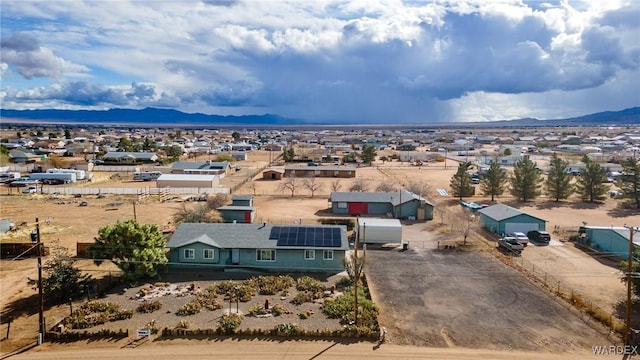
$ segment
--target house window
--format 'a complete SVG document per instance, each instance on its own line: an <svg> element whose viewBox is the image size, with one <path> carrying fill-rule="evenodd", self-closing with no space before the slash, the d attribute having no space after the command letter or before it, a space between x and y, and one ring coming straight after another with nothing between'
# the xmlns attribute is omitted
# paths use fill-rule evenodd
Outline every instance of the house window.
<svg viewBox="0 0 640 360"><path fill-rule="evenodd" d="M203 258L209 260L214 259L214 250L212 249L204 249L203 252Z"/></svg>
<svg viewBox="0 0 640 360"><path fill-rule="evenodd" d="M333 260L333 250L324 250L323 253L323 260Z"/></svg>
<svg viewBox="0 0 640 360"><path fill-rule="evenodd" d="M195 259L195 250L193 249L184 249L184 258L187 259Z"/></svg>
<svg viewBox="0 0 640 360"><path fill-rule="evenodd" d="M256 260L259 261L276 261L276 250L270 249L258 249L256 252Z"/></svg>
<svg viewBox="0 0 640 360"><path fill-rule="evenodd" d="M337 204L337 208L342 209L346 209L347 207L347 202L338 202Z"/></svg>
<svg viewBox="0 0 640 360"><path fill-rule="evenodd" d="M310 250L308 249L304 251L304 256L305 260L314 260L315 258L315 250Z"/></svg>

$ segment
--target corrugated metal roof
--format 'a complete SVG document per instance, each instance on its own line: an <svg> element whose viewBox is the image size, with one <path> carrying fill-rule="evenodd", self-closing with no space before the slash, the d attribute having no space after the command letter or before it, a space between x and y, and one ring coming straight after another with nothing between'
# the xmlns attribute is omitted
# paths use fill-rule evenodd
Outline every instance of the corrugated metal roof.
<svg viewBox="0 0 640 360"><path fill-rule="evenodd" d="M482 214L488 217L497 221L501 221L507 219L523 214L546 222L546 220L537 217L523 212L519 210L509 206L502 204L496 204L477 211Z"/></svg>
<svg viewBox="0 0 640 360"><path fill-rule="evenodd" d="M217 175L211 175L189 174L163 174L156 180L161 181L167 181L165 180L174 181L213 181Z"/></svg>
<svg viewBox="0 0 640 360"><path fill-rule="evenodd" d="M186 170L209 169L226 169L229 165L228 161L217 162L205 161L195 162L197 161L177 161L172 164L171 169L174 170Z"/></svg>
<svg viewBox="0 0 640 360"><path fill-rule="evenodd" d="M332 202L352 202L385 203L390 203L394 206L414 200L424 200L428 205L434 206L429 201L413 193L406 190L400 190L402 191L390 192L332 192L329 200Z"/></svg>
<svg viewBox="0 0 640 360"><path fill-rule="evenodd" d="M229 206L225 206L219 207L215 210L236 210L253 211L256 209L255 207L247 206L227 205Z"/></svg>
<svg viewBox="0 0 640 360"><path fill-rule="evenodd" d="M244 224L222 223L209 223L205 224L195 223L182 223L178 227L167 244L168 248L177 248L197 242L201 241L206 244L220 248L261 249L298 249L302 248L298 246L277 246L277 241L269 238L273 224ZM286 225L293 227L316 227L339 228L341 235L340 247L303 247L310 249L339 250L348 250L348 242L345 226L331 225Z"/></svg>
<svg viewBox="0 0 640 360"><path fill-rule="evenodd" d="M291 171L298 170L311 171L315 170L322 171L355 171L358 169L354 167L336 166L306 166L302 167L300 166L296 166L294 167L285 167L285 171Z"/></svg>

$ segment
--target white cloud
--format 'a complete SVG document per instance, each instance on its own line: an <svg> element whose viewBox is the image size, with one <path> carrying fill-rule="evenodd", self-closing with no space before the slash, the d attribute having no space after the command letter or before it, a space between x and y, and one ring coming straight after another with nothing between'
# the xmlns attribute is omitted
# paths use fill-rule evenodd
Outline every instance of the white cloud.
<svg viewBox="0 0 640 360"><path fill-rule="evenodd" d="M594 97L589 105L570 100L571 108L561 105L565 99L576 99L614 88L639 93L638 81L624 81L623 76L638 79L640 61L638 40L640 5L634 1L572 1L482 0L413 2L336 0L303 2L274 1L104 2L84 1L54 2L2 2L2 78L7 101L52 103L109 106L168 106L186 110L258 111L325 120L351 118L367 121L388 121L396 115L400 121L447 120L467 118L504 118L528 116L547 117L522 99L533 100L548 107L547 114L583 112L594 107L609 107L608 103ZM6 81L13 70L26 79L45 77L53 79L49 87L25 88L23 82ZM637 99L625 96L621 107L637 106Z"/></svg>

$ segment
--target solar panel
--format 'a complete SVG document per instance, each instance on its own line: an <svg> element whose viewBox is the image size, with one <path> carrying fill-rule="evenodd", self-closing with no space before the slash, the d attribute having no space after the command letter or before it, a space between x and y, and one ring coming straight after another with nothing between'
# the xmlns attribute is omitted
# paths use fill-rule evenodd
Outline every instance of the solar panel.
<svg viewBox="0 0 640 360"><path fill-rule="evenodd" d="M277 246L310 247L341 247L341 229L336 227L317 227L295 226L273 226L268 239L277 240Z"/></svg>

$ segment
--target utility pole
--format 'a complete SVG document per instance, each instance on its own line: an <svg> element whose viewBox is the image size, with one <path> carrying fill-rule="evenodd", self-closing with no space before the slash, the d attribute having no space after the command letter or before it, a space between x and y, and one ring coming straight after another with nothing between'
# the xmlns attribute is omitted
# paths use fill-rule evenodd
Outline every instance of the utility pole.
<svg viewBox="0 0 640 360"><path fill-rule="evenodd" d="M626 317L625 322L626 326L625 333L625 345L631 345L631 296L632 280L633 260L633 241L634 233L639 229L632 226L625 225L624 227L630 230L630 235L629 239L628 256L628 264L626 277L627 281L627 290L626 313Z"/></svg>
<svg viewBox="0 0 640 360"><path fill-rule="evenodd" d="M39 326L38 345L42 344L44 340L45 329L44 328L44 299L43 295L42 272L42 260L43 250L41 241L40 237L39 220L40 219L36 218L36 237L38 253L37 261L38 273L39 304Z"/></svg>
<svg viewBox="0 0 640 360"><path fill-rule="evenodd" d="M358 246L360 234L359 231L355 239L354 254L354 258L353 262L354 266L354 324L357 328L358 320L358 285L360 274L358 267ZM363 226L367 226L364 224L363 222Z"/></svg>

